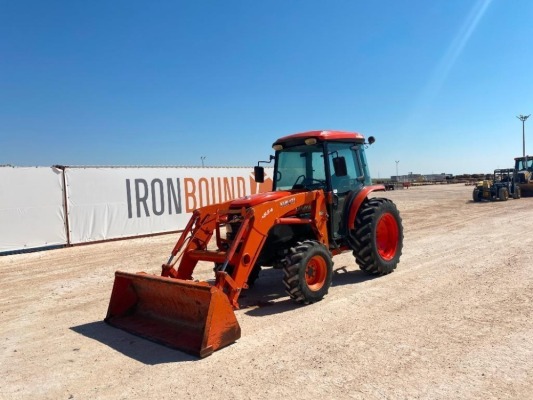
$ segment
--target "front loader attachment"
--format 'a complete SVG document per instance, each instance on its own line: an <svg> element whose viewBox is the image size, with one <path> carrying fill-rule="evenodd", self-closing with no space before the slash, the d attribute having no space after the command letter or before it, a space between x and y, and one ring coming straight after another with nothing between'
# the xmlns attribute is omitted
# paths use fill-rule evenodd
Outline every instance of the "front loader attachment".
<svg viewBox="0 0 533 400"><path fill-rule="evenodd" d="M228 298L221 290L205 282L201 282L163 277L141 273L134 274L117 271L106 319L108 324L131 333L203 358L209 355L214 351L232 343L241 337L240 327Z"/></svg>

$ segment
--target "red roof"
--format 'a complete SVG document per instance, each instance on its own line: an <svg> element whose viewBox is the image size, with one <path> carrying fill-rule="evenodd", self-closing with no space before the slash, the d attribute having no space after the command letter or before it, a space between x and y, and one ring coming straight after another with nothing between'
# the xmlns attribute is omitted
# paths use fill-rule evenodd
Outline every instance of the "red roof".
<svg viewBox="0 0 533 400"><path fill-rule="evenodd" d="M289 140L301 138L315 138L319 140L334 140L343 141L364 140L364 136L356 132L335 131L331 130L324 130L320 131L312 131L304 132L286 136L279 139L274 143L285 142Z"/></svg>

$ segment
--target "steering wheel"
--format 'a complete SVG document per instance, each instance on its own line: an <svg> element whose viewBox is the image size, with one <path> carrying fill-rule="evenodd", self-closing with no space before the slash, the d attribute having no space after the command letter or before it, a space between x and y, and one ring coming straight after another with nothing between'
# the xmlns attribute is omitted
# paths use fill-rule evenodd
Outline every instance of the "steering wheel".
<svg viewBox="0 0 533 400"><path fill-rule="evenodd" d="M304 183L306 178L305 175L301 175L297 177L293 185L293 187L294 189L297 185L298 186L304 187L305 185L304 186L303 181ZM301 177L302 179L303 177L301 185L298 183Z"/></svg>
<svg viewBox="0 0 533 400"><path fill-rule="evenodd" d="M326 183L326 181L312 178L308 178L307 179L305 175L302 175L298 176L294 184L293 185L293 189L300 189L304 188L309 189L313 189L321 187L325 187ZM302 183L297 183L299 182L302 177Z"/></svg>
<svg viewBox="0 0 533 400"><path fill-rule="evenodd" d="M310 183L305 185L307 187L305 188L313 189L326 186L326 182L325 180L321 180L312 178L310 179Z"/></svg>

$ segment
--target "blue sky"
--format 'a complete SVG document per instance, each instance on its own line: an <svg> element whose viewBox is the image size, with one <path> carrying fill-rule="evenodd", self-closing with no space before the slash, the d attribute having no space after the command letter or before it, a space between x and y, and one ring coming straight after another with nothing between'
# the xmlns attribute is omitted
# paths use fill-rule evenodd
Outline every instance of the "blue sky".
<svg viewBox="0 0 533 400"><path fill-rule="evenodd" d="M0 0L0 163L20 166L81 165L200 165L203 156L206 166L252 166L268 157L276 137L307 130L328 129L355 131L377 139L367 152L373 178L395 175L397 159L400 173L474 173L512 166L514 157L522 154L522 124L515 116L533 113L533 0L390 0L146 1L48 1ZM526 122L526 152L533 154L533 117Z"/></svg>

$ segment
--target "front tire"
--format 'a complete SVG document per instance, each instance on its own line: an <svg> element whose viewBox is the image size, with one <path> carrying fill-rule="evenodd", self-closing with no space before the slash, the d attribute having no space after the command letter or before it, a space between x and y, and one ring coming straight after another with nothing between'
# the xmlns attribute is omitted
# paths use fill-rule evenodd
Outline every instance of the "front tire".
<svg viewBox="0 0 533 400"><path fill-rule="evenodd" d="M298 303L305 304L313 303L321 300L327 294L331 284L333 265L331 255L324 245L316 241L307 240L303 242L300 242L294 247L290 249L290 253L285 259L284 275L283 282L290 297Z"/></svg>
<svg viewBox="0 0 533 400"><path fill-rule="evenodd" d="M479 188L478 190L477 188L473 190L473 200L474 202L478 202L482 199L480 199L480 195Z"/></svg>
<svg viewBox="0 0 533 400"><path fill-rule="evenodd" d="M375 275L383 275L391 273L397 266L400 260L403 246L403 227L399 212L394 204L391 200L383 198L372 198L364 202L358 212L355 224L355 228L352 232L353 244L354 242L353 254L360 269L367 273Z"/></svg>

